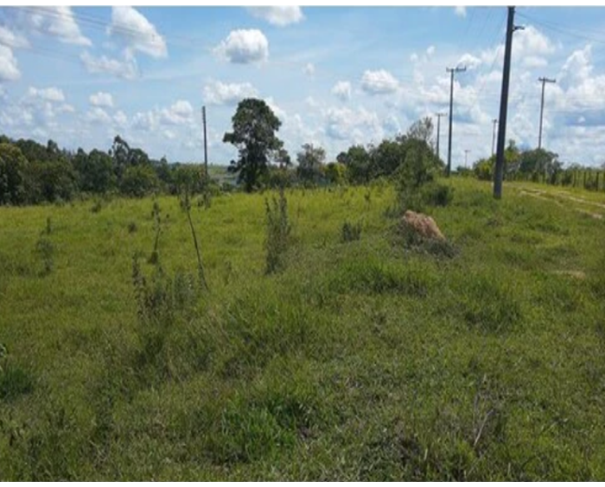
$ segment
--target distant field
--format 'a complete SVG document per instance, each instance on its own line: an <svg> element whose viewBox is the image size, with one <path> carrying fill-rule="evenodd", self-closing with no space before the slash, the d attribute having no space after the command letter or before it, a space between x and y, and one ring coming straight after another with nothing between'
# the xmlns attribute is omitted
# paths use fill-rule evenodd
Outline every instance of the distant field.
<svg viewBox="0 0 605 487"><path fill-rule="evenodd" d="M210 290L195 298L196 256L187 219L176 198L157 198L164 221L158 240L158 256L175 307L159 322L147 322L138 311L132 256L136 254L148 285L155 267L147 261L154 247L153 199L117 199L96 205L91 201L71 205L0 209L0 341L9 353L0 363L0 480L605 480L605 223L584 211L588 205L534 192L561 189L523 183L505 183L503 201L493 201L489 184L453 178L454 198L450 206L428 209L452 244L448 251L407 248L395 230L398 219L388 215L395 196L389 186L286 191L293 240L282 273L265 275L265 202L274 192L250 195L237 193L214 197L210 209L193 202L192 213ZM341 238L344 221L361 224L360 240L343 242ZM572 194L598 203L596 194L576 191Z"/></svg>

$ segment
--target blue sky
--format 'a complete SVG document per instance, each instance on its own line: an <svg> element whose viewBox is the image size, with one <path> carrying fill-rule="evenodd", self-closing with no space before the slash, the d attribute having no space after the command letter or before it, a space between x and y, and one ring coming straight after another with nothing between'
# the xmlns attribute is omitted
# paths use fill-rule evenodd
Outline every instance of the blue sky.
<svg viewBox="0 0 605 487"><path fill-rule="evenodd" d="M306 141L325 147L330 159L354 143L371 144L405 131L416 119L449 109L449 78L444 68L466 64L467 72L458 74L455 85L453 167L464 163L464 150L470 150L468 162L491 154L492 121L498 114L506 7L294 7L115 7L36 7L0 9L0 131L10 136L57 141L61 146L108 149L116 133L158 158L165 155L169 161L200 161L202 157L200 106L207 105L211 162L227 164L236 152L221 141L240 98L253 95L265 99L284 123L279 133L292 157ZM556 78L558 83L546 85L543 145L560 154L561 160L601 166L605 159L605 8L578 8L518 7L516 23L526 27L515 33L507 136L526 148L537 146L540 96L538 77ZM447 141L447 126L442 118L441 145L443 158Z"/></svg>

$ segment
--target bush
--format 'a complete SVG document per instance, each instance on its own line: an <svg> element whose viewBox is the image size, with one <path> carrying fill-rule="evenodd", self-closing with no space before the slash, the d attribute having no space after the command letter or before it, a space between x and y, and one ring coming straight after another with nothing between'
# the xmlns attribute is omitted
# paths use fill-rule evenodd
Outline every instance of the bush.
<svg viewBox="0 0 605 487"><path fill-rule="evenodd" d="M345 222L342 227L341 238L342 242L349 242L359 240L361 235L362 227L360 222L356 224L352 224L348 222Z"/></svg>
<svg viewBox="0 0 605 487"><path fill-rule="evenodd" d="M434 182L425 185L422 189L422 201L431 206L448 206L451 202L453 198L453 189L448 186Z"/></svg>
<svg viewBox="0 0 605 487"><path fill-rule="evenodd" d="M267 274L272 273L279 269L283 264L283 255L287 249L289 242L291 227L288 221L287 204L287 200L282 189L279 195L279 199L273 198L271 204L266 200L267 234L265 245L267 253L266 260L266 270Z"/></svg>
<svg viewBox="0 0 605 487"><path fill-rule="evenodd" d="M155 191L159 188L159 180L153 168L149 165L129 166L125 171L120 182L120 190L122 194L134 197L143 197Z"/></svg>

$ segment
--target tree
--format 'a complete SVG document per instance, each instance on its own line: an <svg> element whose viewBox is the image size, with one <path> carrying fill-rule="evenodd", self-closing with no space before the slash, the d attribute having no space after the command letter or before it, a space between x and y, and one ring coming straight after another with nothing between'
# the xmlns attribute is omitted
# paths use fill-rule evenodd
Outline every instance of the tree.
<svg viewBox="0 0 605 487"><path fill-rule="evenodd" d="M127 142L118 135L116 135L110 153L113 159L114 167L114 171L118 181L120 181L123 173L128 165L129 156L130 148Z"/></svg>
<svg viewBox="0 0 605 487"><path fill-rule="evenodd" d="M8 143L0 143L0 204L20 204L24 202L26 194L25 181L28 162L20 149L15 145Z"/></svg>
<svg viewBox="0 0 605 487"><path fill-rule="evenodd" d="M406 135L408 139L412 139L421 141L425 142L428 146L432 148L433 124L431 117L424 117L426 118L417 121L409 128Z"/></svg>
<svg viewBox="0 0 605 487"><path fill-rule="evenodd" d="M150 165L129 166L124 172L120 184L120 191L125 195L137 197L142 197L158 189L159 185L159 180L155 171Z"/></svg>
<svg viewBox="0 0 605 487"><path fill-rule="evenodd" d="M76 190L77 184L77 176L71 164L62 157L55 161L50 160L30 162L26 171L28 184L26 197L29 202L35 204L44 201L53 202L59 200L67 201L71 199Z"/></svg>
<svg viewBox="0 0 605 487"><path fill-rule="evenodd" d="M297 172L300 179L307 182L313 182L317 183L322 176L323 168L325 162L326 154L324 149L320 147L315 147L311 144L307 143L302 146L302 151L297 153L297 159L298 165Z"/></svg>
<svg viewBox="0 0 605 487"><path fill-rule="evenodd" d="M326 165L325 174L326 178L333 184L340 184L344 178L346 167L342 164L338 162L331 162Z"/></svg>
<svg viewBox="0 0 605 487"><path fill-rule="evenodd" d="M281 123L267 104L262 100L251 98L246 98L239 103L235 114L232 118L233 132L224 133L223 142L232 144L238 149L239 157L237 161L232 161L228 171L238 173L238 181L243 183L246 191L251 192L256 186L261 176L267 174L269 161L275 155L283 148L283 143L274 133L279 130Z"/></svg>
<svg viewBox="0 0 605 487"><path fill-rule="evenodd" d="M368 182L370 178L371 158L366 148L361 145L356 145L351 147L345 152L341 152L337 157L337 161L345 165L347 177L351 183L364 183Z"/></svg>
<svg viewBox="0 0 605 487"><path fill-rule="evenodd" d="M115 186L116 182L116 178L113 169L113 162L111 156L105 152L94 149L88 155L81 149L79 149L73 161L74 166L78 174L80 190L88 192L99 193L105 193Z"/></svg>

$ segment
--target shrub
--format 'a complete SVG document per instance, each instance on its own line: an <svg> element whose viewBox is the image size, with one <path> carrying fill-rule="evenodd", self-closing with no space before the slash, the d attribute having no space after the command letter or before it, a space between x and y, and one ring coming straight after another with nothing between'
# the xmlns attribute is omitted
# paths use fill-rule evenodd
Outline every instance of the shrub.
<svg viewBox="0 0 605 487"><path fill-rule="evenodd" d="M41 258L43 263L43 268L42 275L50 274L53 268L54 262L53 258L54 252L54 247L51 241L43 237L40 237L36 244L36 251Z"/></svg>
<svg viewBox="0 0 605 487"><path fill-rule="evenodd" d="M283 255L288 247L291 228L288 220L287 203L283 190L279 192L279 199L273 197L271 204L266 199L267 235L265 245L267 254L266 257L266 270L267 274L273 273L283 265Z"/></svg>
<svg viewBox="0 0 605 487"><path fill-rule="evenodd" d="M356 224L352 224L346 221L342 227L341 238L342 242L348 242L355 241L360 239L362 229L361 222Z"/></svg>
<svg viewBox="0 0 605 487"><path fill-rule="evenodd" d="M422 199L424 203L433 206L448 206L451 202L453 198L453 189L448 186L434 182L425 185L422 189Z"/></svg>
<svg viewBox="0 0 605 487"><path fill-rule="evenodd" d="M18 366L9 364L4 368L0 368L0 400L12 400L21 395L29 393L33 391L34 383L32 376L27 372Z"/></svg>

